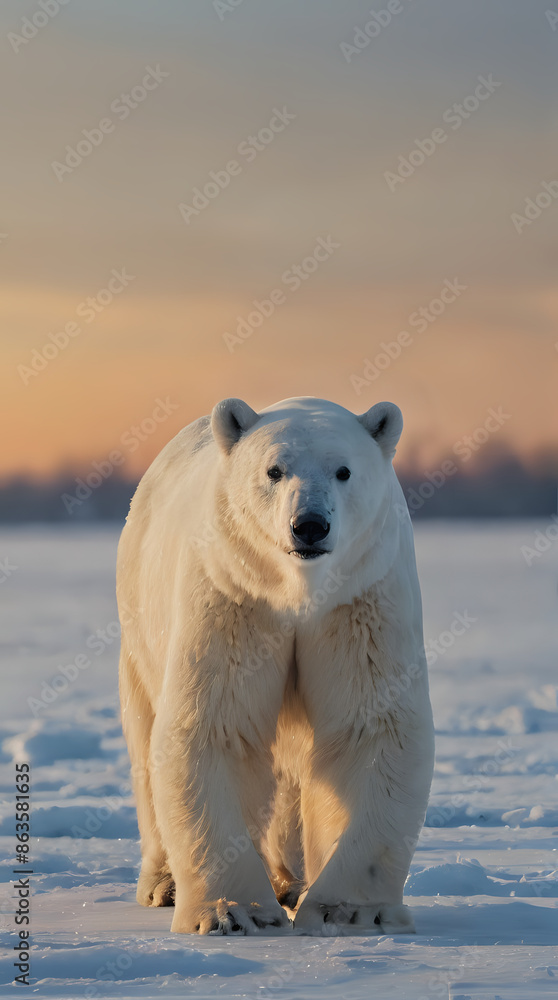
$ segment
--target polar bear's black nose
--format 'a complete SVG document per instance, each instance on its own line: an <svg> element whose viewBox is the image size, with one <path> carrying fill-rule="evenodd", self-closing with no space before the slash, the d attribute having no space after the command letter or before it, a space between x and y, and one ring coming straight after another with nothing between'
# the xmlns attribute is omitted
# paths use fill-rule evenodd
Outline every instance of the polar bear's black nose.
<svg viewBox="0 0 558 1000"><path fill-rule="evenodd" d="M310 512L291 518L291 530L294 537L299 541L309 546L324 539L328 534L331 527L324 516L315 512Z"/></svg>

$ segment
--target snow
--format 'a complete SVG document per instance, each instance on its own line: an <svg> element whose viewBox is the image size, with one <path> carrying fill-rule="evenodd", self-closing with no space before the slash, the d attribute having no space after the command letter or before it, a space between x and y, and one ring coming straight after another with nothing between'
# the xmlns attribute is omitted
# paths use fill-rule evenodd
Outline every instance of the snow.
<svg viewBox="0 0 558 1000"><path fill-rule="evenodd" d="M437 739L436 770L427 818L405 890L417 925L417 935L212 937L170 935L171 910L139 908L134 898L139 859L135 811L129 783L129 764L120 728L117 689L118 628L114 594L115 530L104 528L39 528L0 532L0 554L19 568L0 586L5 611L2 701L0 707L0 848L2 955L0 995L67 997L279 997L294 1000L383 997L507 1000L558 996L558 830L556 632L558 543L527 564L520 547L529 546L544 523L422 523L415 526ZM31 762L33 789L32 968L30 986L12 985L14 953L14 760ZM463 619L468 623L459 637L451 631L451 623Z"/></svg>

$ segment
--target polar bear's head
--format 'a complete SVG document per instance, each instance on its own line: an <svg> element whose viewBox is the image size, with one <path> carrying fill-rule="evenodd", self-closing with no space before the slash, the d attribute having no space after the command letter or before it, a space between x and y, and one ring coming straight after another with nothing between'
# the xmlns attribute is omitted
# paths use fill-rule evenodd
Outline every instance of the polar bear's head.
<svg viewBox="0 0 558 1000"><path fill-rule="evenodd" d="M240 399L225 399L214 408L210 424L220 452L221 470L217 508L221 513L223 530L239 549L240 561L271 584L275 578L298 578L300 582L315 586L328 570L341 567L349 574L382 539L378 536L390 506L394 475L391 462L402 430L402 414L394 403L378 403L360 417L334 403L308 397L285 400L257 413Z"/></svg>

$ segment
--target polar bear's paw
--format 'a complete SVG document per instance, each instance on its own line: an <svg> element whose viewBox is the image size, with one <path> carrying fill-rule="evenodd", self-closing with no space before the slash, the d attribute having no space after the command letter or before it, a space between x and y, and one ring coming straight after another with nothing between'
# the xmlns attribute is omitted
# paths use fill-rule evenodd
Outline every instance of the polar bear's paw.
<svg viewBox="0 0 558 1000"><path fill-rule="evenodd" d="M136 896L137 902L144 906L173 906L175 899L175 885L171 873L159 871L142 871L139 878Z"/></svg>
<svg viewBox="0 0 558 1000"><path fill-rule="evenodd" d="M295 918L294 926L295 930L308 934L320 936L345 936L362 933L389 934L411 934L416 932L410 909L403 904L386 904L360 905L348 903L339 903L330 905L314 902L308 902L302 904Z"/></svg>
<svg viewBox="0 0 558 1000"><path fill-rule="evenodd" d="M275 932L290 930L292 925L285 911L279 904L240 904L223 898L204 906L193 920L184 917L176 910L171 928L171 932L222 935L253 935L268 928L273 928Z"/></svg>

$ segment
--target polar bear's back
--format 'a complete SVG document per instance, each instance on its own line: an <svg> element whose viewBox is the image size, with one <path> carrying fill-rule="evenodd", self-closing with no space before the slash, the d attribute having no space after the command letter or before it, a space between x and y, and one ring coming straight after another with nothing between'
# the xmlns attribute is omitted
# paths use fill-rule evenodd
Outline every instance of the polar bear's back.
<svg viewBox="0 0 558 1000"><path fill-rule="evenodd" d="M132 501L125 531L131 534L128 530L156 514L159 521L163 520L163 510L167 518L175 502L187 504L193 492L199 497L210 471L215 465L215 442L211 432L209 416L203 416L185 427L163 448L142 477Z"/></svg>
<svg viewBox="0 0 558 1000"><path fill-rule="evenodd" d="M168 443L156 457L145 473L141 480L133 500L133 504L141 497L144 490L154 488L159 480L164 477L167 490L174 476L183 476L188 474L196 459L206 448L214 445L214 441L210 426L210 417L206 415L194 421L183 428Z"/></svg>
<svg viewBox="0 0 558 1000"><path fill-rule="evenodd" d="M133 650L139 645L150 655L159 661L164 658L164 650L173 622L177 617L175 584L178 579L178 569L188 576L187 549L192 550L191 539L202 537L207 516L216 463L216 446L210 427L210 416L204 416L183 428L163 449L145 473L136 490L118 548L117 569L117 593L122 629L122 643Z"/></svg>

